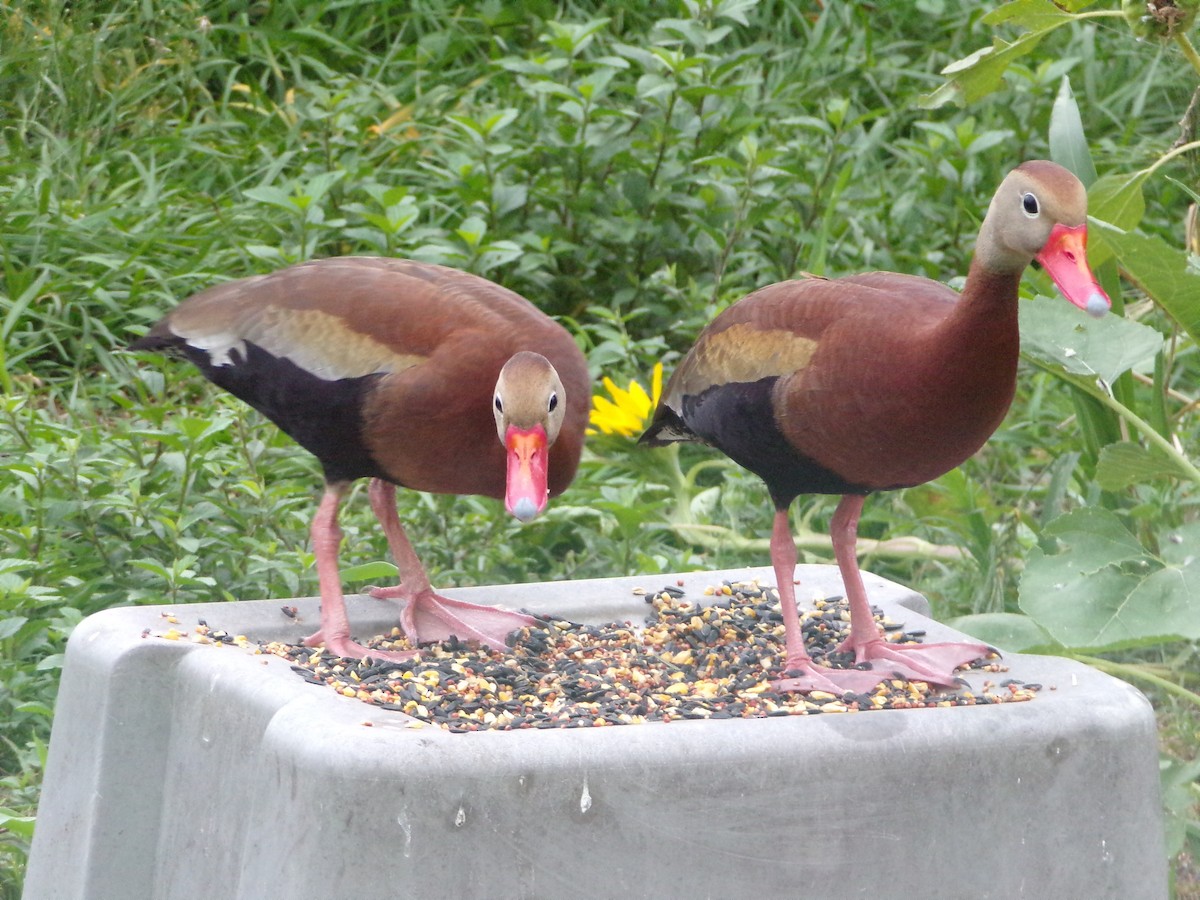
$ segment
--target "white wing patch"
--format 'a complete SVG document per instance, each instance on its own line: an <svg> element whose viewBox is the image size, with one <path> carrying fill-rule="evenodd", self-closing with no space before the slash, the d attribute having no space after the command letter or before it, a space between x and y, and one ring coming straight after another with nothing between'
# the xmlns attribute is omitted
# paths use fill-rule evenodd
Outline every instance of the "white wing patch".
<svg viewBox="0 0 1200 900"><path fill-rule="evenodd" d="M229 366L236 363L231 354L236 351L243 361L246 357L245 343L234 334L227 332L219 332L210 334L181 335L190 346L208 353L211 364L220 367Z"/></svg>
<svg viewBox="0 0 1200 900"><path fill-rule="evenodd" d="M275 357L287 359L318 378L328 381L401 371L425 361L422 355L399 353L369 335L349 329L340 317L318 310L285 310L272 306L248 310L241 316L216 328L206 328L206 323L189 323L184 315L171 322L171 330L193 347L207 352L213 365L222 367L238 364L235 353L243 360L247 358L246 343L253 343Z"/></svg>

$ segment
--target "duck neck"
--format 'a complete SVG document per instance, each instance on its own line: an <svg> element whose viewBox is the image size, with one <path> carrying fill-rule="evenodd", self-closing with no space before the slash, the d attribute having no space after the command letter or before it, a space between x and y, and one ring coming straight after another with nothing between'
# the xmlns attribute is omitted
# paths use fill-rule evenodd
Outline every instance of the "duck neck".
<svg viewBox="0 0 1200 900"><path fill-rule="evenodd" d="M1024 266L1016 270L995 270L978 258L974 258L971 263L965 285L954 312L945 323L949 328L967 328L978 338L985 333L991 334L999 330L1007 330L1015 335L1017 331L1018 307L1018 289Z"/></svg>
<svg viewBox="0 0 1200 900"><path fill-rule="evenodd" d="M1015 394L1020 342L1018 323L1017 290L1020 273L995 272L973 261L963 293L950 312L905 349L909 355L903 365L897 366L901 381L897 390L905 397L919 397L904 431L921 435L927 445L921 450L919 463L890 475L890 484L916 484L950 470L977 451L1001 424Z"/></svg>
<svg viewBox="0 0 1200 900"><path fill-rule="evenodd" d="M997 272L973 260L962 295L951 312L926 335L919 352L923 359L923 365L941 374L937 381L953 392L980 393L1011 391L1015 385L1015 377L1019 353L1018 288L1021 272Z"/></svg>

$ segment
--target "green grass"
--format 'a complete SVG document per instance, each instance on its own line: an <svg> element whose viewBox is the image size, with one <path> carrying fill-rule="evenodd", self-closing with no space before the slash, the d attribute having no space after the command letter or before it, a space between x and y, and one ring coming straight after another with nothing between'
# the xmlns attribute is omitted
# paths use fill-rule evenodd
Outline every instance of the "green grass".
<svg viewBox="0 0 1200 900"><path fill-rule="evenodd" d="M1047 156L1052 100L1068 74L1099 170L1131 172L1152 162L1174 141L1196 81L1171 47L1135 43L1120 18L1061 28L1010 68L999 91L965 108L921 109L918 100L941 84L940 68L991 42L993 32L973 6L935 0L869 6L780 0L625 4L450 2L56 3L0 3L0 320L4 357L0 439L0 687L0 815L16 816L0 834L0 896L18 895L65 637L81 618L111 605L293 596L317 590L306 531L320 484L317 465L267 424L177 362L157 366L118 351L184 296L212 283L314 257L353 253L407 256L466 268L520 291L577 332L595 374L646 381L656 360L672 363L715 312L756 286L807 271L903 270L948 281L964 273L982 211L1002 174L1023 158ZM574 487L534 526L517 527L489 500L402 495L401 511L434 578L441 584L552 579L764 563L771 508L760 482L728 466L705 468L683 495L662 462L608 437L594 442ZM1195 492L1173 480L1102 493L1094 482L1097 450L1081 440L1071 393L1051 375L1027 366L1009 422L979 456L934 484L870 500L862 525L863 538L915 537L948 551L871 555L866 566L929 594L939 616L1017 610L1019 575L1050 518L1101 498L1142 536L1148 521L1193 522ZM1168 383L1129 389L1145 410L1157 400L1184 448L1199 444L1190 403L1200 368L1191 338L1152 308L1142 318L1174 338ZM1188 185L1197 185L1194 154L1147 183L1144 231L1180 248ZM1164 709L1164 750L1176 760L1195 752L1198 715L1144 685ZM386 558L363 497L345 512L346 562ZM1176 644L1111 657L1188 670L1195 647ZM834 506L829 498L802 498L795 520L823 534ZM662 510L724 529L722 540L685 540ZM683 470L713 456L685 447Z"/></svg>

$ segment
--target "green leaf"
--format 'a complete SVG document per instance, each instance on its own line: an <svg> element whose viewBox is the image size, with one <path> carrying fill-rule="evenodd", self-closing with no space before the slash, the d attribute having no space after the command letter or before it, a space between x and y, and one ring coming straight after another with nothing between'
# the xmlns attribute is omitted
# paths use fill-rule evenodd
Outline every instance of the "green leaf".
<svg viewBox="0 0 1200 900"><path fill-rule="evenodd" d="M190 443L199 443L212 436L228 429L233 421L232 417L221 415L209 420L199 417L180 418L179 423L180 430Z"/></svg>
<svg viewBox="0 0 1200 900"><path fill-rule="evenodd" d="M8 808L0 807L0 830L5 830L26 841L32 840L35 823L35 817L18 815L14 810Z"/></svg>
<svg viewBox="0 0 1200 900"><path fill-rule="evenodd" d="M984 16L984 23L995 24L1005 22L1030 28L1028 32L1010 43L996 37L991 46L979 49L967 57L945 67L940 73L948 77L948 81L931 93L920 97L920 105L925 108L936 108L950 101L963 105L975 102L1001 87L1003 74L1014 61L1032 52L1046 33L1072 21L1075 17L1049 0L1015 0Z"/></svg>
<svg viewBox="0 0 1200 900"><path fill-rule="evenodd" d="M1072 13L1088 5L1094 0L1068 0L1062 3L1051 0L1014 0L982 16L983 22L990 25L1005 23L1015 24L1033 30L1048 30L1073 18Z"/></svg>
<svg viewBox="0 0 1200 900"><path fill-rule="evenodd" d="M302 194L297 188L297 196L293 202L303 198L307 201L305 205L319 201L328 193L331 188L345 177L347 172L343 170L320 172L304 183Z"/></svg>
<svg viewBox="0 0 1200 900"><path fill-rule="evenodd" d="M519 245L512 241L495 241L487 245L479 255L477 266L480 274L485 274L492 269L510 262L520 257L524 251Z"/></svg>
<svg viewBox="0 0 1200 900"><path fill-rule="evenodd" d="M11 638L26 624L29 618L21 616L8 616L0 620L0 640Z"/></svg>
<svg viewBox="0 0 1200 900"><path fill-rule="evenodd" d="M608 24L610 18L600 18L584 23L561 22L550 20L546 24L550 32L542 35L541 39L554 48L559 49L573 56L577 55L593 41L597 33Z"/></svg>
<svg viewBox="0 0 1200 900"><path fill-rule="evenodd" d="M1183 639L1192 640L1200 637L1200 534L1190 531L1176 533L1174 539L1189 552L1177 554L1178 563L1156 559L1143 549L1112 512L1097 508L1084 508L1055 519L1043 534L1057 539L1064 549L1053 555L1035 551L1020 581L1019 607L1058 642L1071 649L1100 652Z"/></svg>
<svg viewBox="0 0 1200 900"><path fill-rule="evenodd" d="M1162 629L1151 627L1148 633L1137 634L1136 630L1113 627L1121 623L1120 613L1139 584L1138 576L1110 567L1089 575L1072 568L1068 555L1046 557L1036 550L1021 579L1019 606L1060 643L1068 648L1093 652L1123 648L1178 638L1177 633L1164 633Z"/></svg>
<svg viewBox="0 0 1200 900"><path fill-rule="evenodd" d="M1200 544L1200 521L1194 521L1175 528L1168 529L1159 536L1161 546L1159 553L1164 561L1173 565L1184 565L1188 563Z"/></svg>
<svg viewBox="0 0 1200 900"><path fill-rule="evenodd" d="M384 561L376 561L345 568L341 572L341 578L344 583L357 582L369 582L393 579L397 577L398 570L395 565Z"/></svg>
<svg viewBox="0 0 1200 900"><path fill-rule="evenodd" d="M1071 88L1068 76L1064 75L1052 109L1048 136L1052 159L1071 171L1086 185L1093 183L1097 175L1083 127L1080 113Z"/></svg>
<svg viewBox="0 0 1200 900"><path fill-rule="evenodd" d="M171 575L170 570L161 563L156 560L150 559L132 559L128 561L129 565L145 570L168 581Z"/></svg>
<svg viewBox="0 0 1200 900"><path fill-rule="evenodd" d="M1051 648L1056 642L1029 616L1011 613L985 613L959 617L946 623L951 627L1004 651L1015 652L1032 652Z"/></svg>
<svg viewBox="0 0 1200 900"><path fill-rule="evenodd" d="M1058 368L1070 374L1101 378L1110 385L1121 374L1137 364L1154 356L1162 346L1163 336L1154 329L1115 315L1107 315L1100 319L1091 318L1060 298L1039 298L1020 305L1021 350L1025 356L1053 369Z"/></svg>
<svg viewBox="0 0 1200 900"><path fill-rule="evenodd" d="M729 18L744 26L749 24L746 14L757 6L757 0L722 0L716 6L715 13L717 18Z"/></svg>
<svg viewBox="0 0 1200 900"><path fill-rule="evenodd" d="M1200 777L1200 757L1187 761L1172 759L1160 759L1160 776L1164 808L1167 851L1168 858L1172 858L1184 848L1189 830L1195 829L1193 786Z"/></svg>
<svg viewBox="0 0 1200 900"><path fill-rule="evenodd" d="M472 249L477 249L487 232L487 226L483 219L477 216L468 216L454 232Z"/></svg>
<svg viewBox="0 0 1200 900"><path fill-rule="evenodd" d="M1094 574L1108 566L1126 562L1141 560L1147 556L1143 547L1113 513L1098 507L1085 507L1056 518L1043 531L1043 536L1060 540L1071 547L1071 565L1085 574Z"/></svg>
<svg viewBox="0 0 1200 900"><path fill-rule="evenodd" d="M922 108L937 108L951 101L963 107L975 102L1001 88L1003 74L1014 60L1031 52L1036 46L1042 35L1028 35L1011 44L996 38L992 46L981 48L969 56L947 66L940 71L942 75L948 76L948 81L929 94L920 97L919 104Z"/></svg>
<svg viewBox="0 0 1200 900"><path fill-rule="evenodd" d="M627 535L638 534L647 515L645 509L640 507L632 507L626 503L610 501L599 501L592 505L611 514L616 521L621 531Z"/></svg>
<svg viewBox="0 0 1200 900"><path fill-rule="evenodd" d="M15 708L19 712L39 715L49 720L53 715L53 708L46 704L34 701L28 701L17 704Z"/></svg>
<svg viewBox="0 0 1200 900"><path fill-rule="evenodd" d="M1126 231L1101 221L1094 221L1088 235L1109 249L1116 257L1125 275L1154 300L1182 326L1194 340L1200 341L1200 274L1190 267L1187 254L1183 249L1173 247L1161 238Z"/></svg>
<svg viewBox="0 0 1200 900"><path fill-rule="evenodd" d="M492 115L483 123L481 131L484 136L491 137L497 132L503 129L513 122L518 116L518 110L512 108L503 110Z"/></svg>
<svg viewBox="0 0 1200 900"><path fill-rule="evenodd" d="M1160 478L1187 477L1187 473L1182 472L1175 462L1162 454L1154 452L1138 444L1130 442L1119 442L1104 447L1101 451L1095 473L1097 483L1105 490L1119 491L1132 485L1145 483Z"/></svg>
<svg viewBox="0 0 1200 900"><path fill-rule="evenodd" d="M274 186L265 185L263 186L247 188L243 191L243 195L247 198L266 204L291 211L296 209L293 196L290 192Z"/></svg>
<svg viewBox="0 0 1200 900"><path fill-rule="evenodd" d="M36 667L38 671L58 670L62 668L65 663L65 654L61 653L48 655L39 661Z"/></svg>
<svg viewBox="0 0 1200 900"><path fill-rule="evenodd" d="M1151 170L1143 170L1131 175L1120 173L1109 173L1101 177L1088 188L1088 206L1089 216L1128 231L1138 227L1145 213L1145 203L1142 188Z"/></svg>

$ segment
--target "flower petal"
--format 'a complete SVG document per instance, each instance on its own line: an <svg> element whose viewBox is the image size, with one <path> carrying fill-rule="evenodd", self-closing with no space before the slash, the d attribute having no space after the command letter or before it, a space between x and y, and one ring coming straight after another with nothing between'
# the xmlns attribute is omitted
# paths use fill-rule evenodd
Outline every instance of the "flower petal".
<svg viewBox="0 0 1200 900"><path fill-rule="evenodd" d="M604 376L602 380L602 384L614 401L619 405L623 405L627 396L627 392L615 384L608 376Z"/></svg>
<svg viewBox="0 0 1200 900"><path fill-rule="evenodd" d="M614 404L602 396L596 395L593 399L593 408L590 418L590 423L606 434L620 434L624 436L631 436L642 425L642 420L633 416L626 410Z"/></svg>
<svg viewBox="0 0 1200 900"><path fill-rule="evenodd" d="M635 414L644 422L651 410L651 402L650 397L639 383L635 381L631 381L628 396L628 409Z"/></svg>

